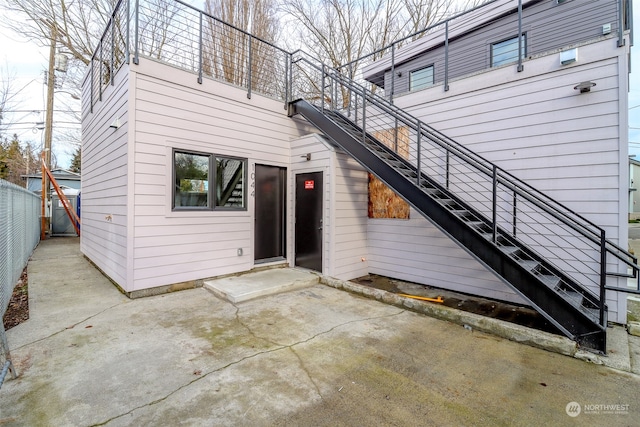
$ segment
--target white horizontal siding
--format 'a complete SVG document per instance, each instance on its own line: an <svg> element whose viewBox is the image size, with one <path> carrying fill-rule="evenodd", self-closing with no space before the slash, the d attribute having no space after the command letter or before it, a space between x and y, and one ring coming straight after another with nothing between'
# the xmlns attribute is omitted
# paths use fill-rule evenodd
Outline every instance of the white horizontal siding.
<svg viewBox="0 0 640 427"><path fill-rule="evenodd" d="M133 240L134 286L135 290L200 279L249 270L254 266L253 242L254 202L250 195L250 172L248 186L247 211L210 211L172 212L172 148L248 158L249 171L254 163L284 166L289 164L291 140L308 128L300 121L287 117L283 104L254 94L251 99L247 99L245 91L222 83L205 79L202 85L196 83L196 76L150 60L145 60L131 70L136 75L135 98L135 115L136 119L133 187L134 199ZM237 256L237 248L243 248L243 256Z"/></svg>
<svg viewBox="0 0 640 427"><path fill-rule="evenodd" d="M447 236L411 208L409 220L385 219L368 219L369 271L372 273L431 286L518 303L525 303L519 296Z"/></svg>
<svg viewBox="0 0 640 427"><path fill-rule="evenodd" d="M83 102L82 127L82 208L81 251L115 282L125 290L129 290L129 271L127 267L128 249L127 241L128 201L127 170L128 166L127 149L127 135L130 125L128 118L129 76L126 67L116 74L114 84L106 87L101 101L96 102L91 113L89 101ZM83 91L84 98L88 98L89 80L85 80ZM117 118L120 122L120 128L114 129L109 127Z"/></svg>
<svg viewBox="0 0 640 427"><path fill-rule="evenodd" d="M367 217L368 213L368 174L356 161L346 154L336 151L332 160L333 185L332 189L334 224L332 232L334 236L332 276L340 279L347 280L363 276L368 273Z"/></svg>
<svg viewBox="0 0 640 427"><path fill-rule="evenodd" d="M615 241L620 237L626 238L626 231L621 228L620 216L627 203L621 178L620 159L626 157L626 147L619 141L624 138L620 125L620 80L626 78L624 51L617 48L615 40L610 39L579 47L579 62L567 67L560 66L558 53L525 61L524 72L518 73L510 66L452 82L448 93L437 87L395 98L395 103L409 113L549 195L605 229L608 237ZM462 250L437 233L413 212L410 221L369 220L370 271L378 273L487 296L510 299L511 292L487 274L485 269ZM577 83L589 80L597 83L590 93L580 94L573 88ZM617 302L609 298L610 318L622 321ZM471 180L474 175L464 175Z"/></svg>

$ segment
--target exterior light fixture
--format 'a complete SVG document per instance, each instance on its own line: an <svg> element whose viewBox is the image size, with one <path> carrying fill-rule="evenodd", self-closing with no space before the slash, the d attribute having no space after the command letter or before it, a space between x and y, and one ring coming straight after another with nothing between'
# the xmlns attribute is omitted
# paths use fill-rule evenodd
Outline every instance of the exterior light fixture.
<svg viewBox="0 0 640 427"><path fill-rule="evenodd" d="M580 83L574 87L574 90L579 90L581 94L582 93L586 93L591 91L591 88L596 86L596 82L586 81Z"/></svg>

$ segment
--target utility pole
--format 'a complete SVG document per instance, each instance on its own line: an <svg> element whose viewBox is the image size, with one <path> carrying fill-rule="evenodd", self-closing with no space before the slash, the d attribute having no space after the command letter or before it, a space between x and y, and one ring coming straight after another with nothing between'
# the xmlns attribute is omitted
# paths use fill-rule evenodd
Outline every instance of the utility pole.
<svg viewBox="0 0 640 427"><path fill-rule="evenodd" d="M45 125L42 174L42 210L41 233L41 240L46 239L46 232L50 229L51 211L50 182L45 170L45 165L50 172L51 168L51 156L53 117L53 112L55 76L55 51L56 47L57 31L55 23L49 22L51 33L51 43L48 68L47 81L47 103Z"/></svg>

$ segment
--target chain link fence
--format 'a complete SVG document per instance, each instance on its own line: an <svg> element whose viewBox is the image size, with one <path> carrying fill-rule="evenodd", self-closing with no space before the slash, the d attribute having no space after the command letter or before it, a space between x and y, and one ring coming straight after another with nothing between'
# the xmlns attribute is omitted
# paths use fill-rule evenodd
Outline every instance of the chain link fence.
<svg viewBox="0 0 640 427"><path fill-rule="evenodd" d="M40 233L39 213L40 203L40 198L35 194L4 180L0 180L0 314L4 315L7 309L15 286L31 254L39 241ZM0 388L7 373L15 374L10 361L9 350L5 334L4 326L0 324Z"/></svg>

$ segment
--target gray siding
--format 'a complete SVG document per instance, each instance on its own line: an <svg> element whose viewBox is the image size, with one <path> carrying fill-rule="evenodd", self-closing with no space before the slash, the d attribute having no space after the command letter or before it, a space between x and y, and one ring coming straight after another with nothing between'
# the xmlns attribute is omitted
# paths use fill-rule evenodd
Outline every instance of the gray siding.
<svg viewBox="0 0 640 427"><path fill-rule="evenodd" d="M172 148L248 158L250 171L254 163L287 167L290 156L290 140L307 130L300 121L288 119L282 103L256 95L247 100L246 91L218 82L206 79L202 85L197 84L195 75L145 59L133 71L136 75L135 98L136 127L135 131L134 184L135 215L133 252L134 264L134 289L141 289L249 270L254 266L253 237L254 200L249 194L247 211L171 212L172 180ZM243 248L243 256L237 256L237 248Z"/></svg>
<svg viewBox="0 0 640 427"><path fill-rule="evenodd" d="M128 132L130 127L128 102L130 94L128 71L124 69L116 75L114 86L107 86L101 101L97 102L91 114L89 104L89 90L83 89L82 116L82 208L81 251L115 282L125 290L131 290L131 266L128 262L130 253L128 243L128 222L130 218L128 206L128 169L130 165L128 157ZM118 118L121 124L120 129L113 129L109 127Z"/></svg>
<svg viewBox="0 0 640 427"><path fill-rule="evenodd" d="M570 0L558 5L555 1L543 0L524 7L522 30L526 35L526 59L561 48L602 37L602 25L611 24L612 31L610 37L617 37L617 0ZM449 41L449 79L454 79L486 69L491 67L491 44L517 36L518 30L517 13L513 13ZM394 86L396 95L409 91L409 76L410 72L430 65L434 66L436 85L445 81L445 51L443 41L411 60L397 65L394 72L403 74L395 77ZM384 87L389 91L391 87L391 74L387 69ZM453 22L449 32L455 32L455 25L469 25L465 22L457 23ZM517 1L512 3L517 7Z"/></svg>
<svg viewBox="0 0 640 427"><path fill-rule="evenodd" d="M609 238L626 246L627 232L625 223L628 195L626 131L622 130L626 118L626 80L618 74L625 73L627 65L625 49L617 49L615 39L609 39L579 48L580 62L571 66L560 66L557 53L531 60L524 72L518 73L512 68L501 68L461 80L447 93L436 87L396 98L398 106L571 208L605 229ZM392 277L411 276L440 279L444 271L460 278L448 279L452 288L482 295L495 293L492 283L472 279L478 277L471 271L463 271L460 266L474 270L473 263L463 261L464 255L456 248L444 244L439 252L427 247L418 250L431 252L430 258L423 258L422 270L418 270L418 262L408 265L405 260L416 258L417 247L404 245L405 239L413 233L405 231L413 225L399 223L385 231L378 223L370 221L369 232L370 246L375 235L378 242L386 242L377 252L379 258L389 250L393 253L400 247L406 247L396 265L395 261L380 265L371 248L371 271L385 271ZM614 294L607 294L611 320L625 323L625 301ZM573 87L576 82L593 80L598 84L589 94L579 94ZM422 231L422 238L437 246L440 241ZM422 222L413 215L410 224Z"/></svg>

